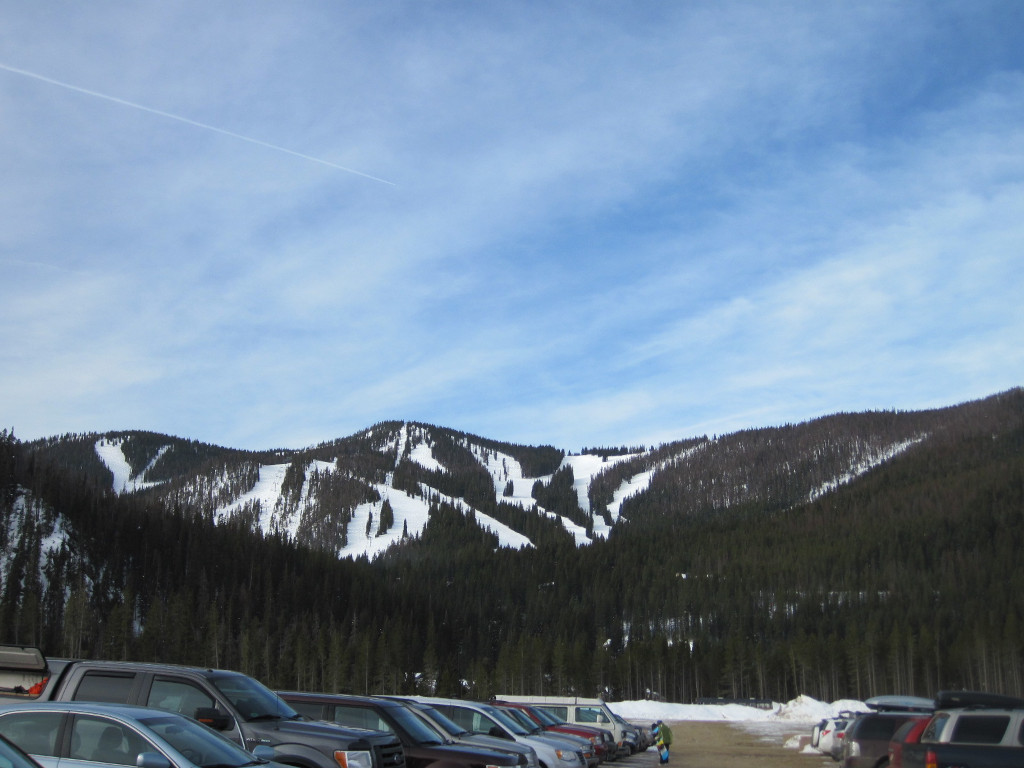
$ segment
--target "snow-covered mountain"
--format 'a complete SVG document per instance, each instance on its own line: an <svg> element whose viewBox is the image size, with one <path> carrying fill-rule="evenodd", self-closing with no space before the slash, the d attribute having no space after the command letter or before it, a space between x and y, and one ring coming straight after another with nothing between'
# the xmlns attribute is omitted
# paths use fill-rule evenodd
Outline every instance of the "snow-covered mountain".
<svg viewBox="0 0 1024 768"><path fill-rule="evenodd" d="M357 504L350 511L345 544L336 550L340 557L377 556L405 538L421 535L428 519L431 503L444 502L472 515L480 527L497 535L500 546L514 548L534 546L531 539L462 498L445 494L423 481L413 490L395 487L393 470L379 482L361 477L375 499ZM231 486L232 471L226 469L207 494L224 500L213 509L214 518L221 521L240 515L250 514L259 530L300 537L303 520L321 516L320 478L347 473L336 460L307 459L301 451L293 457L283 456L257 463L255 481L246 489L223 498L222 493ZM535 483L549 483L554 473L530 477L512 454L486 447L466 436L460 444L492 478L494 503L512 505L557 522L581 546L608 534L612 527L599 517L591 532L566 516L542 508L531 493ZM432 428L403 422L399 427L379 427L362 434L368 441L378 436L375 451L389 460L394 456L394 469L406 461L429 473L451 474L433 450ZM113 477L111 488L117 494L156 490L171 480L148 480L161 458L175 447L172 441L160 446L152 460L136 473L121 447L133 439L131 434L98 437L95 442L96 455ZM622 461L644 457L644 452L603 457L595 454L565 455L556 469L571 469L579 509L590 516L588 493L592 477ZM618 520L623 499L645 490L655 470L645 470L622 481L611 509L612 521ZM393 523L381 532L378 526L386 502L393 511ZM285 483L290 470L300 474L298 497Z"/></svg>
<svg viewBox="0 0 1024 768"><path fill-rule="evenodd" d="M770 430L757 430L709 439L705 437L650 448L604 449L573 455L556 449L518 446L419 423L387 422L340 440L307 449L259 454L218 449L151 433L127 432L81 438L90 447L110 490L118 494L153 494L181 508L195 509L219 522L241 519L254 528L334 551L338 557L374 557L424 532L433 505L445 504L458 510L495 535L499 546L519 549L536 545L536 529L523 520L546 521L547 536L556 530L582 547L608 536L629 517L629 507L655 487L678 494L681 513L694 506L724 508L758 498L789 505L819 498L927 438L928 426L920 419L895 419L891 413L836 417ZM782 485L788 489L784 498L776 498Z"/></svg>

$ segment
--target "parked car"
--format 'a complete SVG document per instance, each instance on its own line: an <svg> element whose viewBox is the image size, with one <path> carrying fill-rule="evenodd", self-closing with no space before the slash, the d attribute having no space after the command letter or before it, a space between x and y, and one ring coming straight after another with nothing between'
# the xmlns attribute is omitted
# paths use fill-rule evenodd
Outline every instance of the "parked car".
<svg viewBox="0 0 1024 768"><path fill-rule="evenodd" d="M815 745L820 752L831 756L836 732L843 732L852 715L847 713L834 717L825 719L819 723L818 736L818 740Z"/></svg>
<svg viewBox="0 0 1024 768"><path fill-rule="evenodd" d="M919 743L921 735L930 720L928 717L922 717L904 723L896 732L890 742L888 751L889 761L889 768L903 768L903 752L906 745Z"/></svg>
<svg viewBox="0 0 1024 768"><path fill-rule="evenodd" d="M904 768L952 768L956 766L984 766L988 768L1014 768L1024 765L1024 746L1021 741L1021 735L1024 731L1024 699L982 692L956 691L939 693L935 700L936 712L925 727L917 743L904 743L902 757Z"/></svg>
<svg viewBox="0 0 1024 768"><path fill-rule="evenodd" d="M445 741L436 731L430 728L403 703L393 699L332 694L283 692L277 694L300 713L313 719L339 724L347 727L394 733L402 743L408 768L519 768L526 765L525 757L492 748Z"/></svg>
<svg viewBox="0 0 1024 768"><path fill-rule="evenodd" d="M872 711L860 714L847 725L844 733L841 757L843 768L879 768L889 761L889 744L896 731L906 722L923 718L929 719L935 703L930 699L902 696L884 696L868 699L865 703Z"/></svg>
<svg viewBox="0 0 1024 768"><path fill-rule="evenodd" d="M532 736L514 720L493 705L456 699L449 699L426 697L412 697L430 703L441 712L470 732L487 734L501 738L526 744L534 748L537 752L540 768L585 768L585 761L581 750L566 742L554 744L551 740Z"/></svg>
<svg viewBox="0 0 1024 768"><path fill-rule="evenodd" d="M595 745L589 738L565 732L548 731L542 725L521 709L514 706L495 703L496 706L514 719L532 736L540 738L554 738L562 742L568 742L576 746L581 752L587 768L596 768L600 761Z"/></svg>
<svg viewBox="0 0 1024 768"><path fill-rule="evenodd" d="M631 744L624 729L603 700L596 698L588 698L568 696L523 696L507 694L500 694L495 697L503 701L527 703L550 711L563 720L575 724L595 725L610 730L615 738L617 753L624 755L635 753L635 744Z"/></svg>
<svg viewBox="0 0 1024 768"><path fill-rule="evenodd" d="M338 768L339 755L346 764L367 768L403 768L404 754L400 742L390 733L351 730L306 720L257 680L238 672L180 665L99 660L45 659L38 648L0 645L0 680L7 689L16 683L39 701L63 702L88 701L153 707L186 715L214 728L241 747L251 749L259 745L272 746L274 761L298 768ZM24 694L0 692L0 700L24 701Z"/></svg>
<svg viewBox="0 0 1024 768"><path fill-rule="evenodd" d="M599 762L614 759L616 753L614 738L608 729L569 723L560 718L549 710L523 703L496 701L494 703L516 708L528 715L531 719L546 730L561 733L567 733L583 737L593 745Z"/></svg>
<svg viewBox="0 0 1024 768"><path fill-rule="evenodd" d="M627 743L631 753L635 753L642 750L640 728L626 720L620 715L613 713L613 717L622 730L624 739Z"/></svg>
<svg viewBox="0 0 1024 768"><path fill-rule="evenodd" d="M254 766L277 766L264 759L274 753L270 747L257 747L257 756L196 721L178 714L149 708L121 705L78 702L26 702L21 704L0 704L0 734L15 744L45 768L70 765L78 761L116 766L135 766L139 768L240 768Z"/></svg>
<svg viewBox="0 0 1024 768"><path fill-rule="evenodd" d="M856 715L852 715L851 717L845 720L837 720L833 731L828 754L833 760L839 762L842 758L842 752L846 729L849 727Z"/></svg>
<svg viewBox="0 0 1024 768"><path fill-rule="evenodd" d="M647 725L633 723L633 727L637 730L639 739L638 746L640 751L644 751L655 745L656 741L651 727Z"/></svg>
<svg viewBox="0 0 1024 768"><path fill-rule="evenodd" d="M819 747L819 742L822 730L824 729L829 721L829 718L823 718L813 726L810 741L810 746L816 749Z"/></svg>
<svg viewBox="0 0 1024 768"><path fill-rule="evenodd" d="M404 703L430 727L434 729L444 737L459 743L469 743L510 752L522 756L527 768L538 768L539 762L536 751L529 745L487 734L472 733L453 721L428 703L404 697L388 696Z"/></svg>

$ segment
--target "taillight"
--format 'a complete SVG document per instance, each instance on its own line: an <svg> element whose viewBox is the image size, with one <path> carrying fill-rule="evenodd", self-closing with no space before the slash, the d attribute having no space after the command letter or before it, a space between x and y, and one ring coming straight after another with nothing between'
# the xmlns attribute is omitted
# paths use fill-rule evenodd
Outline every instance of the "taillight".
<svg viewBox="0 0 1024 768"><path fill-rule="evenodd" d="M936 752L933 750L927 750L925 758L925 768L938 768L938 761Z"/></svg>

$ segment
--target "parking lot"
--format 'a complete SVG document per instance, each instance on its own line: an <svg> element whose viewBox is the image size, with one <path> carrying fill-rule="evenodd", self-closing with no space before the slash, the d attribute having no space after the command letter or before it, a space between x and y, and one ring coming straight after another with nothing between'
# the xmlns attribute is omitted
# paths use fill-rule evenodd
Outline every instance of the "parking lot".
<svg viewBox="0 0 1024 768"><path fill-rule="evenodd" d="M658 765L658 752L653 748L627 757L621 757L613 763L606 763L605 766L614 766L617 768L651 768ZM674 765L681 766L684 764L681 760L677 760Z"/></svg>
<svg viewBox="0 0 1024 768"><path fill-rule="evenodd" d="M810 726L794 725L789 732L781 730L770 733L752 730L735 723L688 721L670 723L675 736L668 768L747 768L756 764L760 768L830 768L836 764L824 755L806 753L784 746L792 735L810 731ZM653 748L627 758L623 758L609 765L621 768L658 768L658 753Z"/></svg>

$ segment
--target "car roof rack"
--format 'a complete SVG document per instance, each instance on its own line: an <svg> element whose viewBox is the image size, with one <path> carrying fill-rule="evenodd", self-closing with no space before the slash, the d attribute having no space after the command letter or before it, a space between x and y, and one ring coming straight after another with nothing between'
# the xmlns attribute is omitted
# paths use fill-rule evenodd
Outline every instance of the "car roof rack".
<svg viewBox="0 0 1024 768"><path fill-rule="evenodd" d="M870 698L865 701L865 705L870 709L877 712L931 712L937 707L934 700L922 697L902 695L883 695Z"/></svg>
<svg viewBox="0 0 1024 768"><path fill-rule="evenodd" d="M1024 708L1024 699L1007 695L976 691L940 691L935 697L935 709L967 708L978 709L1017 709Z"/></svg>

